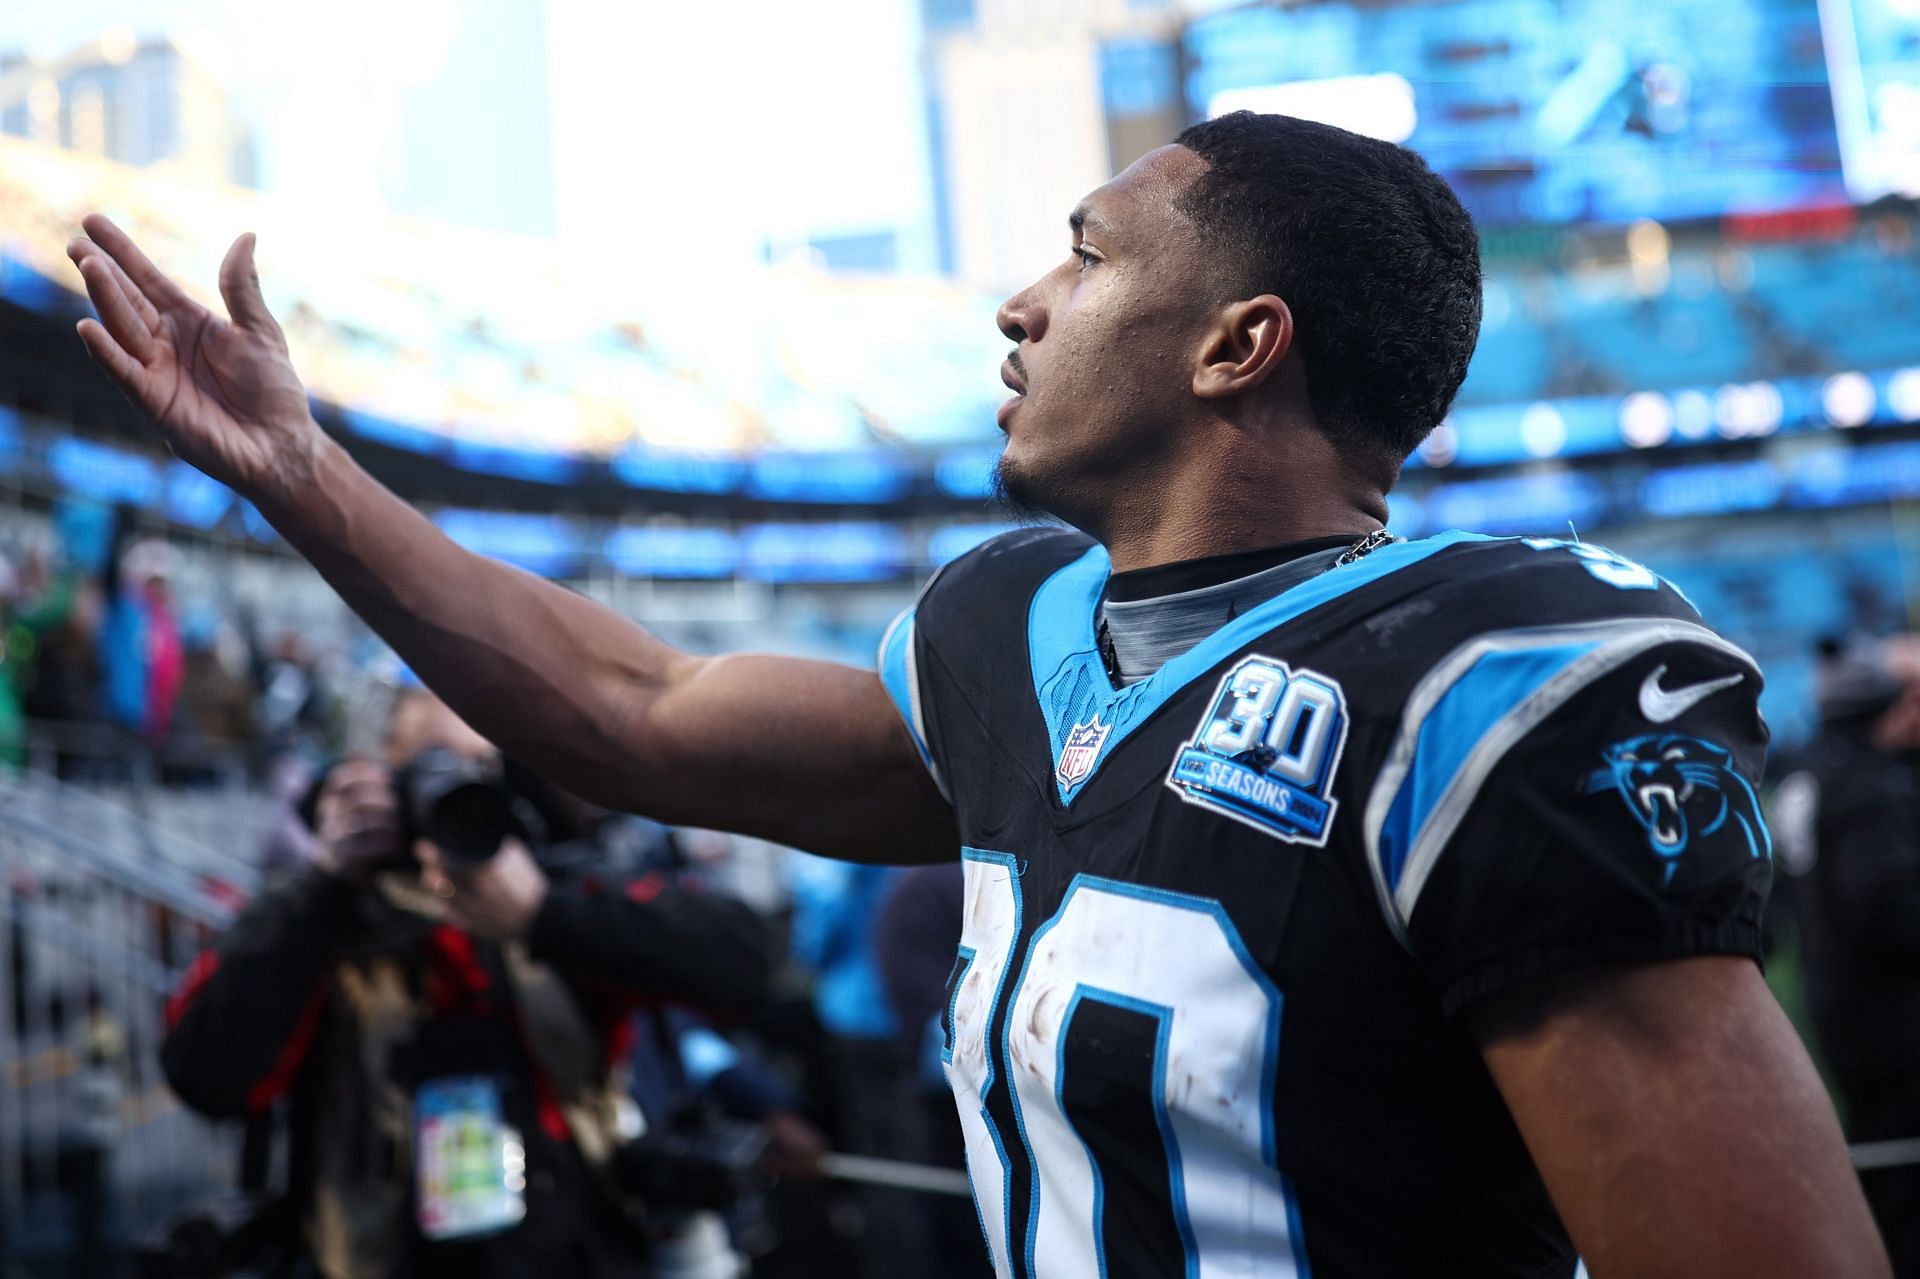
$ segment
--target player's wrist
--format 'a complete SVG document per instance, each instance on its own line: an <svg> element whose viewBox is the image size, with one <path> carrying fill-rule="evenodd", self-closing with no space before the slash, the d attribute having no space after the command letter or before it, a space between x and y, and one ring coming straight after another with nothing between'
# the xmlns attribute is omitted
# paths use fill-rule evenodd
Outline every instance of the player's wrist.
<svg viewBox="0 0 1920 1279"><path fill-rule="evenodd" d="M297 438L284 447L251 497L264 516L291 541L297 541L300 533L320 527L358 468L345 449L309 416L305 426L294 431Z"/></svg>
<svg viewBox="0 0 1920 1279"><path fill-rule="evenodd" d="M294 502L321 480L329 462L328 451L337 451L339 447L310 414L286 427L286 443L279 451L262 486L261 498L282 505Z"/></svg>

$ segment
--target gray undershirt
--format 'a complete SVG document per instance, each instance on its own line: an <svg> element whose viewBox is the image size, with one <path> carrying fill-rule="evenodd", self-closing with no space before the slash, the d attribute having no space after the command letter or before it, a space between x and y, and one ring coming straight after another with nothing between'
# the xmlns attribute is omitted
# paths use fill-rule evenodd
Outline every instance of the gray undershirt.
<svg viewBox="0 0 1920 1279"><path fill-rule="evenodd" d="M1309 554L1252 574L1215 585L1137 601L1103 601L1101 615L1114 660L1116 682L1125 687L1148 677L1167 662L1184 654L1230 620L1333 567L1334 562L1351 548L1339 546Z"/></svg>

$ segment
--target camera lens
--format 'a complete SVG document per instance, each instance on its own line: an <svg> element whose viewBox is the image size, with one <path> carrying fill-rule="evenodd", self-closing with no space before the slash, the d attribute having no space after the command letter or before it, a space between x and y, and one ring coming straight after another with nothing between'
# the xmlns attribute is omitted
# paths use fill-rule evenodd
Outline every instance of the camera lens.
<svg viewBox="0 0 1920 1279"><path fill-rule="evenodd" d="M486 861L496 853L512 826L510 800L497 783L469 782L450 789L433 805L423 826L425 837L440 848L449 862L476 864Z"/></svg>
<svg viewBox="0 0 1920 1279"><path fill-rule="evenodd" d="M435 844L450 863L474 866L493 857L508 834L516 829L512 798L498 771L490 762L471 760L442 748L433 748L416 757L399 778L412 838L423 838Z"/></svg>

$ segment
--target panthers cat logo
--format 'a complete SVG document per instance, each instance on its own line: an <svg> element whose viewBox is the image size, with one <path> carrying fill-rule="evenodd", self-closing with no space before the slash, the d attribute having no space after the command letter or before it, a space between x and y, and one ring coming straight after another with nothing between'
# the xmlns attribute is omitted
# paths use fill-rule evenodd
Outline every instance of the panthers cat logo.
<svg viewBox="0 0 1920 1279"><path fill-rule="evenodd" d="M1664 864L1663 886L1670 882L1681 858L1694 839L1712 836L1733 824L1741 833L1753 858L1771 854L1770 840L1751 786L1733 769L1729 750L1697 738L1673 734L1653 734L1620 742L1603 751L1604 767L1587 776L1583 789L1588 794L1616 791L1644 832L1651 850Z"/></svg>

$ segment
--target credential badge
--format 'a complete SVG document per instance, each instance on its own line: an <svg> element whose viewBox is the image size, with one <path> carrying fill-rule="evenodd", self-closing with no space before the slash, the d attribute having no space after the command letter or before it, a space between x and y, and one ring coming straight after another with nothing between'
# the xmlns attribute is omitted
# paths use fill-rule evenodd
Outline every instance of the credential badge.
<svg viewBox="0 0 1920 1279"><path fill-rule="evenodd" d="M1337 681L1308 670L1293 670L1276 659L1254 654L1237 663L1222 680L1207 713L1176 757L1166 782L1188 802L1211 809L1287 841L1324 846L1339 803L1330 796L1349 721L1343 691Z"/></svg>
<svg viewBox="0 0 1920 1279"><path fill-rule="evenodd" d="M1090 775L1102 747L1112 729L1112 724L1100 724L1096 713L1088 722L1073 725L1066 737L1057 767L1057 778L1061 785L1068 787L1076 785Z"/></svg>

